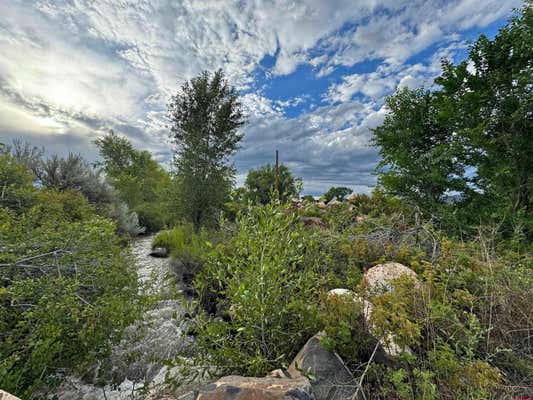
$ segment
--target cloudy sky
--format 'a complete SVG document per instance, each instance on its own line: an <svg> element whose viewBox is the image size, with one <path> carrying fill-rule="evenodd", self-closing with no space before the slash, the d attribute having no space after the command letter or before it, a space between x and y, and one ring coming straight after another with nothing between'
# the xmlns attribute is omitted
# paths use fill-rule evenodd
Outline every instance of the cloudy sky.
<svg viewBox="0 0 533 400"><path fill-rule="evenodd" d="M241 183L247 170L272 161L275 148L279 148L281 160L304 179L304 192L316 194L333 185L346 185L358 192L369 192L375 181L373 170L378 158L377 151L369 146L370 129L380 124L386 112L383 106L384 97L400 87L431 86L433 78L438 75L442 56L457 61L464 57L468 44L482 32L492 37L511 14L512 9L521 5L521 0L270 0L0 0L0 143L20 138L45 147L49 153L80 152L93 161L97 156L92 140L110 129L129 137L136 147L152 151L159 161L168 163L171 153L165 116L168 99L184 81L204 70L224 69L231 81L241 92L248 116L242 148L234 158Z"/></svg>

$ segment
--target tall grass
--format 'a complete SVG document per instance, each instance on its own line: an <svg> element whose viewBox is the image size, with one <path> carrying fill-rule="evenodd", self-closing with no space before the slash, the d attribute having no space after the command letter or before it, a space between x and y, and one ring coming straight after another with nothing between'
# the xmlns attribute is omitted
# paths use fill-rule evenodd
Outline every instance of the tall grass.
<svg viewBox="0 0 533 400"><path fill-rule="evenodd" d="M163 231L156 235L152 243L152 248L160 247L165 249L172 257L186 263L192 263L201 262L210 250L212 246L209 240L209 233L205 231L196 232L191 224L183 224L172 229Z"/></svg>

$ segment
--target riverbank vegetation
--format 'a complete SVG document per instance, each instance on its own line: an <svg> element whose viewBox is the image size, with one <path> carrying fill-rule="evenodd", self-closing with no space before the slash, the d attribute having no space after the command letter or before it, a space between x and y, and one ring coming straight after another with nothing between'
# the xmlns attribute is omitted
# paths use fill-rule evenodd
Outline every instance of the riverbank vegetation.
<svg viewBox="0 0 533 400"><path fill-rule="evenodd" d="M203 74L182 86L170 102L171 138L176 145L171 173L160 166L149 152L135 149L127 139L113 132L94 141L102 158L94 168L79 155L44 159L42 150L19 143L0 149L0 386L25 398L36 398L58 382L66 372L82 376L107 356L124 328L140 318L150 299L141 294L135 265L125 245L140 232L157 232L152 247L165 249L192 281L190 327L198 346L194 355L165 361L183 368L185 380L207 375L238 374L260 376L287 365L310 337L323 330L322 346L339 354L368 399L497 399L533 384L533 291L531 145L533 97L532 90L533 8L528 4L491 40L482 36L471 47L468 57L457 65L443 61L443 71L432 88L402 89L387 99L388 115L372 136L383 158L377 169L379 183L371 194L353 194L345 187L331 188L318 202L310 195L300 200L301 183L284 164L278 168L267 165L249 172L244 188L234 188L235 170L229 159L238 149L245 117L237 93L221 72ZM368 293L364 275L369 268L388 262L401 263L416 273L416 281L399 278L386 293ZM360 302L346 302L327 294L334 288L347 289L372 304L371 318L366 320ZM392 336L401 351L394 355L375 357L380 339Z"/></svg>

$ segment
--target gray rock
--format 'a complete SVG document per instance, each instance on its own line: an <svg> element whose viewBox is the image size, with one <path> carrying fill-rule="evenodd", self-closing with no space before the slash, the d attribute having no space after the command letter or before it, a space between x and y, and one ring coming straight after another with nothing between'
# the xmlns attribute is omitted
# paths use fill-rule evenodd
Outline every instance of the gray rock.
<svg viewBox="0 0 533 400"><path fill-rule="evenodd" d="M309 376L311 380L312 392L317 400L346 400L351 399L356 390L357 384L353 376L340 357L336 354L324 349L320 343L320 339L325 333L319 333L311 338L300 351L290 365L288 369L289 374L293 377L302 376Z"/></svg>
<svg viewBox="0 0 533 400"><path fill-rule="evenodd" d="M162 247L157 247L153 248L149 255L153 257L162 258L167 258L169 255L167 249L166 249Z"/></svg>

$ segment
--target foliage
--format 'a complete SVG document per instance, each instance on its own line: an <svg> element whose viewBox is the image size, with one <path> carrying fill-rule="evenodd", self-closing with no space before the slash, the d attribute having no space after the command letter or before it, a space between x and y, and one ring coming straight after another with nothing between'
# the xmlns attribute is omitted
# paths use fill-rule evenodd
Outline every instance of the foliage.
<svg viewBox="0 0 533 400"><path fill-rule="evenodd" d="M169 107L169 115L172 125L171 137L177 146L174 160L178 187L177 205L181 216L191 222L196 229L206 225L216 225L224 204L227 200L233 183L235 171L228 163L228 158L234 154L242 137L237 130L245 123L237 92L225 78L223 72L220 70L212 74L205 72L183 85L178 93L172 97Z"/></svg>
<svg viewBox="0 0 533 400"><path fill-rule="evenodd" d="M275 168L267 164L255 170L253 168L249 171L245 182L245 186L247 190L246 197L257 204L267 204L273 200L276 190L279 192L279 197L281 201L287 201L293 197L298 196L301 189L301 178L295 178L287 166L282 164L278 166L278 188L275 187Z"/></svg>
<svg viewBox="0 0 533 400"><path fill-rule="evenodd" d="M209 252L213 245L212 240L214 236L205 230L195 232L194 227L190 224L183 224L166 231L159 232L154 239L152 243L152 248L160 247L165 249L172 257L188 264L199 264L204 262Z"/></svg>
<svg viewBox="0 0 533 400"><path fill-rule="evenodd" d="M398 344L410 347L412 354L405 353L390 363L374 359L370 366L363 388L367 396L378 399L446 399L467 398L476 399L499 398L511 388L520 385L531 385L533 355L527 343L533 319L530 303L533 299L531 289L533 273L530 249L497 240L496 230L481 229L478 237L469 242L455 241L433 227L430 223L417 220L417 213L394 199L387 200L379 191L371 200L376 210L365 210L370 216L362 222L349 216L360 212L346 207L328 209L323 217L328 220L337 219L337 224L329 224L333 231L322 232L320 252L323 276L327 277L326 289L337 287L351 288L374 304L372 315L373 335L379 337L391 332ZM321 301L321 320L327 335L322 341L325 346L338 352L356 375L366 367L373 345L357 302L340 302L338 298L324 296ZM422 284L415 288L411 280L398 280L393 292L380 295L369 295L354 272L387 261L401 262L416 271Z"/></svg>
<svg viewBox="0 0 533 400"><path fill-rule="evenodd" d="M482 34L471 47L468 58L456 66L447 61L443 63L443 74L435 82L443 87L439 94L442 113L455 122L459 130L464 147L468 149L469 162L476 168L475 185L494 201L501 202L514 212L523 208L531 214L531 193L533 186L530 170L533 160L533 145L531 140L533 97L531 82L533 75L533 50L531 44L533 40L533 4L527 1L523 9L502 28L492 41Z"/></svg>
<svg viewBox="0 0 533 400"><path fill-rule="evenodd" d="M30 202L33 191L31 185L32 181L39 186L60 191L76 191L83 194L95 208L96 212L100 215L117 220L117 229L119 233L134 236L144 231L138 224L138 218L135 212L131 212L126 205L118 200L113 190L103 179L100 172L96 170L79 154L70 154L65 158L54 155L44 161L42 157L44 150L32 146L27 142L14 141L13 146L4 146L0 151L0 156L4 161L9 160L21 170L25 170L27 184L19 190L26 191L27 197L20 192L15 196L19 202ZM15 171L10 170L7 164L1 166L6 173L18 175ZM5 192L5 201L8 201L7 197L9 193Z"/></svg>
<svg viewBox="0 0 533 400"><path fill-rule="evenodd" d="M317 247L312 235L299 225L295 216L285 214L280 207L270 204L265 206L252 208L245 214L239 215L235 235L228 249L214 253L195 280L196 287L201 298L211 297L216 290L220 307L224 310L222 319L198 319L199 364L203 366L202 357L217 366L217 372L239 373L259 376L280 365L289 362L309 336L315 333L318 328L316 314L317 284L319 280L317 258L309 256Z"/></svg>
<svg viewBox="0 0 533 400"><path fill-rule="evenodd" d="M450 191L465 192L467 185L464 177L465 167L458 155L462 148L454 142L453 127L443 123L439 117L440 111L436 102L434 93L420 89L412 90L405 88L386 100L386 105L390 111L383 124L374 130L373 143L380 148L382 159L378 165L379 177L379 184L390 193L404 198L419 206L425 211L431 210L445 203L445 197Z"/></svg>
<svg viewBox="0 0 533 400"><path fill-rule="evenodd" d="M0 210L0 236L2 245L0 251L0 387L26 399L36 391L58 383L59 371L83 374L91 364L108 354L111 344L119 340L123 328L139 317L143 301L138 293L137 278L132 259L121 247L112 221L96 215L94 209L83 195L75 191L40 190L33 188L34 202L21 208L2 203ZM24 188L30 178L26 177L11 185L12 190ZM2 155L2 161L8 160L8 166L13 167L10 158ZM5 172L3 163L0 171Z"/></svg>
<svg viewBox="0 0 533 400"><path fill-rule="evenodd" d="M531 86L533 50L530 44L533 40L533 5L527 1L522 10L507 23L492 40L483 35L472 45L467 58L457 65L443 60L443 74L434 81L439 87L432 91L405 89L388 98L387 103L390 112L383 124L374 130L374 144L380 147L381 161L378 168L380 185L389 192L407 199L427 213L436 216L451 229L471 235L475 233L470 227L483 223L499 223L501 232L509 238L519 226L526 236L530 235L532 222L531 173L533 146L531 139L533 98Z"/></svg>
<svg viewBox="0 0 533 400"><path fill-rule="evenodd" d="M112 200L112 193L103 180L80 155L70 153L66 158L61 158L55 155L43 162L43 166L39 178L40 182L44 187L59 190L74 190L79 191L84 194L91 203L95 204L110 203Z"/></svg>
<svg viewBox="0 0 533 400"><path fill-rule="evenodd" d="M8 207L14 210L20 210L26 208L33 202L34 194L32 183L33 178L31 173L26 166L18 162L8 154L0 154L0 206Z"/></svg>
<svg viewBox="0 0 533 400"><path fill-rule="evenodd" d="M110 133L95 140L97 146L103 159L98 165L102 166L110 183L116 191L120 200L131 210L137 214L140 225L150 232L158 231L172 222L169 210L169 199L171 187L171 180L169 175L152 157L150 152L136 150L128 139L119 136L112 131Z"/></svg>
<svg viewBox="0 0 533 400"><path fill-rule="evenodd" d="M331 187L323 196L326 202L328 202L334 199L341 201L345 198L344 197L352 193L352 189L345 187Z"/></svg>

